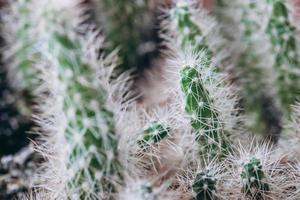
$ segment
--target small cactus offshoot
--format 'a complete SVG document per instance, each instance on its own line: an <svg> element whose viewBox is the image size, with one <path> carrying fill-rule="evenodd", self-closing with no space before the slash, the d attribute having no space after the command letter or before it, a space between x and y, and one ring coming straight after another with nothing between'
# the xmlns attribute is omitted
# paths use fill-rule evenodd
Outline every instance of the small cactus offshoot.
<svg viewBox="0 0 300 200"><path fill-rule="evenodd" d="M164 139L168 134L169 130L169 128L167 128L161 123L157 121L153 121L155 122L150 123L150 125L145 129L141 135L143 138L137 142L141 145L143 145L149 143L157 143Z"/></svg>
<svg viewBox="0 0 300 200"><path fill-rule="evenodd" d="M241 176L243 184L242 192L247 196L248 196L252 198L256 198L260 196L260 195L269 191L270 190L269 185L265 182L265 177L263 169L260 160L256 158L252 158L251 160L243 165L243 170Z"/></svg>
<svg viewBox="0 0 300 200"><path fill-rule="evenodd" d="M217 199L216 194L216 185L217 181L215 177L211 175L210 175L208 171L202 171L204 172L197 173L197 174L194 180L192 187L195 194L195 200L215 200Z"/></svg>

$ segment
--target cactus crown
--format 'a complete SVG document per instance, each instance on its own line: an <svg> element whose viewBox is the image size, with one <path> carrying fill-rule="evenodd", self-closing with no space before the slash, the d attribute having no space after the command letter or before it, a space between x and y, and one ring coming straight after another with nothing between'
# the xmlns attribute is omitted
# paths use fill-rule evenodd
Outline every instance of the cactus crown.
<svg viewBox="0 0 300 200"><path fill-rule="evenodd" d="M215 177L211 175L210 175L208 171L204 171L199 173L198 173L195 178L192 186L193 190L194 191L196 195L195 199L198 200L215 200L216 198L216 185L217 181Z"/></svg>
<svg viewBox="0 0 300 200"><path fill-rule="evenodd" d="M247 196L253 197L257 197L261 195L261 194L269 191L270 189L268 184L264 182L265 177L260 160L256 158L252 158L251 160L243 165L243 170L241 174L241 176L243 183L242 192Z"/></svg>

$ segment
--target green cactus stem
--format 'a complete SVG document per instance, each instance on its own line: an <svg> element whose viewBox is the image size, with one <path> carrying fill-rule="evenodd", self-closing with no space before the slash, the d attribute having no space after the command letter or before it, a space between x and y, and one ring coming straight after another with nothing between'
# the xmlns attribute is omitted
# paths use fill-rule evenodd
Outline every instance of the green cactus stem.
<svg viewBox="0 0 300 200"><path fill-rule="evenodd" d="M180 34L182 39L181 44L183 47L187 46L191 46L197 51L201 51L206 50L208 60L211 60L212 57L212 53L209 48L203 35L197 24L192 20L192 15L191 13L188 5L184 3L178 3L175 8L173 15L173 18L177 21L175 21L177 28L177 29Z"/></svg>
<svg viewBox="0 0 300 200"><path fill-rule="evenodd" d="M195 199L198 200L215 200L217 199L216 194L216 183L217 181L215 177L211 175L206 171L204 171L197 174L192 186L193 190L194 191L196 195Z"/></svg>
<svg viewBox="0 0 300 200"><path fill-rule="evenodd" d="M67 117L68 125L65 132L65 137L67 141L72 147L69 157L69 161L66 168L76 170L74 176L70 179L68 187L73 187L73 189L78 190L79 197L83 199L88 196L83 185L87 183L90 184L98 183L94 189L97 190L100 185L104 188L105 192L115 190L107 181L107 177L117 176L121 177L121 168L117 156L118 140L115 134L114 130L113 113L106 109L103 104L105 93L93 86L92 80L97 78L93 76L93 71L81 61L79 54L74 53L79 50L78 44L74 42L66 35L54 32L50 41L49 48L59 50L53 56L59 64L58 69L60 82L67 85L64 97L64 111L71 114ZM85 165L81 167L76 168L78 162L83 160L85 161ZM74 143L74 138L80 138L79 143ZM100 173L104 177L98 177ZM94 185L88 185L88 187L94 187Z"/></svg>
<svg viewBox="0 0 300 200"><path fill-rule="evenodd" d="M282 129L281 125L282 115L280 107L276 104L276 95L270 93L271 85L266 78L267 73L265 64L263 60L265 56L258 53L257 48L260 48L258 41L256 41L255 36L257 30L261 28L261 24L250 17L253 11L257 16L262 14L257 10L257 6L255 2L250 2L241 7L242 13L240 22L241 26L241 40L245 45L245 51L241 54L237 68L237 74L239 74L237 81L242 87L241 94L243 98L241 102L242 105L245 109L245 114L252 117L247 127L254 133L265 134L265 137L275 143L278 141Z"/></svg>
<svg viewBox="0 0 300 200"><path fill-rule="evenodd" d="M168 135L170 128L166 127L161 123L158 121L152 121L149 126L143 131L142 136L143 138L139 140L138 141L139 144L143 146L146 144L151 143L157 143L164 139Z"/></svg>
<svg viewBox="0 0 300 200"><path fill-rule="evenodd" d="M223 130L223 124L219 121L218 117L218 113L214 109L211 98L209 95L208 91L204 88L204 84L201 78L201 74L197 68L187 65L182 68L180 73L181 77L181 87L183 92L185 96L185 109L187 113L191 116L191 124L194 129L198 130L197 135L197 140L202 148L201 154L210 159L217 157L221 157L225 156L229 149L225 132Z"/></svg>
<svg viewBox="0 0 300 200"><path fill-rule="evenodd" d="M71 28L62 19L58 17L63 11L51 8L44 8L42 22L46 26L47 34L42 30L38 36L38 41L42 48L40 52L49 63L47 68L51 67L51 71L54 73L55 78L54 82L59 84L58 93L62 101L62 112L64 113L65 123L62 133L66 143L66 152L63 165L70 174L62 187L68 198L83 199L98 199L108 195L110 200L112 194L116 192L115 183L122 184L123 179L121 166L118 159L118 138L115 133L114 124L114 118L113 113L106 107L106 99L107 91L103 88L99 87L95 70L82 59L83 52L79 41L75 37L71 37L68 32Z"/></svg>
<svg viewBox="0 0 300 200"><path fill-rule="evenodd" d="M260 160L256 158L252 158L249 162L246 162L243 166L243 170L241 176L243 183L242 192L247 196L253 198L257 198L259 197L264 193L268 192L270 189L268 184L264 182L265 178L265 175Z"/></svg>
<svg viewBox="0 0 300 200"><path fill-rule="evenodd" d="M189 5L184 3L178 3L173 13L182 48L192 47L194 51L200 53L202 57L199 60L200 63L196 66L186 65L182 66L180 73L180 84L185 100L184 104L185 110L190 116L191 120L191 126L197 131L195 140L199 142L200 150L200 155L206 160L212 160L216 158L223 159L228 154L230 147L228 140L228 135L224 129L224 125L219 118L219 114L214 105L214 99L211 95L206 87L206 84L216 80L214 78L217 72L217 68L213 67L211 61L213 54L209 48L200 28L193 20ZM209 171L202 171L196 175L196 177L192 186L193 190L196 194L195 200L212 200L216 199L216 180L213 175L209 175ZM211 76L204 79L201 73L202 69L200 68L210 69Z"/></svg>
<svg viewBox="0 0 300 200"><path fill-rule="evenodd" d="M268 22L267 29L266 31L270 38L271 43L273 48L273 52L275 55L274 68L278 73L277 80L280 99L282 105L285 109L286 113L289 114L290 112L290 106L295 103L300 93L299 80L299 76L297 73L297 69L299 72L299 60L297 50L297 46L295 36L295 28L289 21L288 10L284 2L280 0L267 0L267 2L272 8L272 12Z"/></svg>
<svg viewBox="0 0 300 200"><path fill-rule="evenodd" d="M224 126L218 116L218 112L214 109L213 98L205 87L206 81L214 81L213 76L216 76L216 68L211 67L211 61L212 53L209 49L199 27L193 22L191 13L189 10L188 4L178 3L176 6L173 16L175 20L183 48L187 47L189 45L195 48L195 51L199 52L203 52L201 63L206 68L211 68L211 75L210 80L203 80L200 69L195 66L191 66L187 65L182 67L180 71L181 86L185 99L185 110L191 117L191 124L194 129L197 130L197 136L196 138L199 142L202 148L201 153L204 157L211 159L215 157L224 157L228 151L229 147L224 129Z"/></svg>

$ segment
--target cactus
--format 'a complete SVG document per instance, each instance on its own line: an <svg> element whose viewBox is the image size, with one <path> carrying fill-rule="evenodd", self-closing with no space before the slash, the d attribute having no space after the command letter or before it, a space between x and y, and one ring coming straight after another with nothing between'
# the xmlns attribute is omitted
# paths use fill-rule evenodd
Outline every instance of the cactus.
<svg viewBox="0 0 300 200"><path fill-rule="evenodd" d="M183 47L186 46L192 46L196 52L197 51L206 50L208 60L211 60L212 54L209 48L208 48L206 40L203 35L201 31L195 22L193 22L192 17L188 4L184 3L185 2L181 2L176 5L173 15L178 31L180 34L182 38L181 39L181 44Z"/></svg>
<svg viewBox="0 0 300 200"><path fill-rule="evenodd" d="M279 96L281 103L284 108L286 113L290 113L290 106L295 103L295 100L298 99L298 95L300 90L299 85L297 72L299 64L297 49L297 45L296 40L294 35L295 31L295 27L289 22L288 10L284 2L277 0L267 0L267 2L271 8L272 12L270 15L266 31L270 38L271 43L273 48L274 57L274 68L277 73L277 80Z"/></svg>
<svg viewBox="0 0 300 200"><path fill-rule="evenodd" d="M212 52L208 47L207 42L198 25L193 20L189 5L181 2L176 5L173 17L177 28L180 46L185 49L192 47L196 54L197 59L194 65L187 64L182 66L180 70L180 84L184 98L184 104L185 110L189 115L191 119L191 125L196 132L196 139L199 143L200 149L200 154L203 158L203 162L204 164L206 159L211 161L216 158L220 158L224 159L230 150L230 145L228 135L224 129L224 125L219 117L218 110L215 109L214 102L214 98L208 90L209 82L218 81L213 77L216 77L217 69L218 68L212 67ZM193 184L193 189L196 194L196 200L209 199L216 199L215 193L216 183L216 178L213 176L209 176L209 171L203 171L198 173ZM206 68L208 71L208 75L204 73Z"/></svg>
<svg viewBox="0 0 300 200"><path fill-rule="evenodd" d="M142 136L142 139L138 140L138 143L143 146L146 143L157 143L164 139L168 134L169 130L169 128L166 128L164 125L157 121L153 121L155 122L151 122L147 128L145 128L141 136Z"/></svg>
<svg viewBox="0 0 300 200"><path fill-rule="evenodd" d="M210 200L217 199L216 194L216 181L217 181L215 177L209 174L209 172L206 172L204 171L197 174L192 186L193 190L196 194L196 200L201 200L205 199Z"/></svg>
<svg viewBox="0 0 300 200"><path fill-rule="evenodd" d="M262 192L263 193L268 192L270 189L268 184L264 182L265 175L264 174L260 160L256 158L252 158L251 160L243 165L243 170L241 176L241 177L243 181L243 186L242 191L246 196L250 196L251 198L260 196ZM252 190L254 189L255 191Z"/></svg>
<svg viewBox="0 0 300 200"><path fill-rule="evenodd" d="M116 48L120 48L119 57L121 63L119 67L122 70L134 69L138 68L141 69L150 65L151 63L151 59L158 54L157 49L158 37L155 29L154 14L150 12L149 0L142 1L120 0L105 0L99 2L103 16L98 19L103 20L104 17L106 20L101 22L106 34L107 40L109 44L109 50L113 50ZM148 27L145 26L146 23Z"/></svg>
<svg viewBox="0 0 300 200"><path fill-rule="evenodd" d="M44 70L51 69L52 79L48 89L58 101L59 105L57 105L58 113L63 113L64 123L61 125L63 130L48 134L63 134L58 136L62 141L54 141L54 146L59 145L63 140L66 148L64 154L57 149L53 149L54 153L58 153L62 157L57 165L63 168L57 170L67 170L63 173L69 173L68 177L57 177L62 185L53 185L56 189L52 190L54 198L88 199L103 198L108 196L112 198L111 194L116 190L113 179L119 184L122 180L122 176L121 167L118 160L118 140L115 134L113 113L105 107L106 91L98 88L93 69L85 63L81 57L81 50L80 43L71 37L66 33L57 31L62 29L69 30L56 18L60 10L46 6L42 13L43 17L39 23L43 24L45 19L47 34L41 29L38 42L42 47L40 52L44 58L48 60L51 66L44 66ZM58 126L62 123L54 117L54 126ZM40 120L41 127L45 126L43 114ZM56 83L61 86L60 90L51 86ZM44 110L44 115L48 115L47 110ZM59 174L52 174L54 179ZM50 159L50 163L56 161ZM47 80L49 75L45 74Z"/></svg>
<svg viewBox="0 0 300 200"><path fill-rule="evenodd" d="M8 17L7 21L4 22L4 26L8 32L6 35L6 38L8 45L19 47L12 50L14 54L12 58L8 56L7 64L13 69L18 79L17 83L20 88L29 92L31 96L34 96L34 92L40 83L38 78L33 78L39 73L37 69L29 67L38 61L39 57L38 53L35 50L34 43L35 45L35 39L30 36L35 33L33 28L35 25L30 16L31 9L29 5L30 0L18 0L10 6L9 14L13 16ZM10 66L10 62L12 62L12 66ZM16 24L11 24L16 22Z"/></svg>
<svg viewBox="0 0 300 200"><path fill-rule="evenodd" d="M212 54L207 45L205 39L197 25L192 20L188 5L183 3L177 3L173 16L180 36L181 44L184 48L191 44L195 52L203 52L197 61L200 62L197 66L184 65L180 71L180 82L185 101L185 111L191 116L191 125L197 132L196 140L200 143L204 150L201 154L205 157L209 158L209 160L217 156L222 157L225 155L229 148L228 142L226 136L226 134L223 129L224 126L218 116L218 111L214 109L213 98L209 93L206 87L207 82L212 81L217 81L212 78L216 73L216 68L211 67L211 58ZM209 68L210 77L206 77L201 74L202 68Z"/></svg>
<svg viewBox="0 0 300 200"><path fill-rule="evenodd" d="M203 155L213 158L216 156L223 156L228 150L228 146L222 132L222 125L218 119L218 115L211 104L212 100L209 96L208 92L204 89L201 77L200 69L187 65L182 68L180 73L181 75L181 83L182 89L185 95L185 109L188 114L192 117L191 122L192 127L196 130L200 130L197 133L197 140L204 149Z"/></svg>
<svg viewBox="0 0 300 200"><path fill-rule="evenodd" d="M231 4L224 0L215 2L224 10L218 13L203 11L197 8L197 2L180 0L171 8L165 7L169 14L161 23L162 55L156 62L157 68L149 68L143 75L127 70L144 65L140 63L140 50L144 51L144 31L153 29L153 18L158 13L150 9L150 3L155 5L158 1L81 0L75 1L45 0L19 0L10 2L14 11L3 18L11 25L3 28L12 28L13 34L8 34L8 44L14 44L8 52L3 51L8 61L16 60L18 62L5 62L5 68L18 71L21 81L21 89L26 89L36 97L38 114L33 115L38 126L34 129L40 136L35 148L46 159L34 180L37 188L28 198L87 200L99 199L108 200L170 200L185 199L206 200L229 199L296 199L300 198L299 141L299 105L295 106L296 114L291 117L291 127L282 138L278 137L281 130L281 108L277 106L276 93L272 91L272 85L284 85L285 74L278 70L279 80L273 82L274 67L267 68L271 59L275 57L276 66L283 66L290 50L297 54L295 30L290 30L288 38L282 34L270 35L272 31L292 26L288 21L285 4L275 1L250 3L240 0L236 0ZM273 135L276 146L267 145L250 135L243 125L237 123L236 110L240 109L241 104L237 104L236 91L227 77L231 65L235 65L237 84L241 84L246 116L242 116L246 124L251 120L249 113L256 115L254 132L267 132ZM226 30L225 37L230 36L230 28L242 31L231 36L232 43L224 42L222 30ZM269 51L269 42L273 45L279 41L284 48L278 53ZM219 19L231 8L239 10L235 19L228 17L233 13L227 13L225 21ZM272 16L268 19L268 12L262 12L268 4L272 7ZM211 14L218 14L219 23L224 23L221 29ZM288 96L296 98L296 91L287 89ZM286 72L297 75L298 71L294 68ZM228 52L224 52L225 45L230 45ZM137 79L143 86L136 88ZM256 19L266 19L260 25ZM4 158L0 163L7 163L8 159ZM263 29L268 21L267 31ZM297 64L296 59L289 63ZM259 48L266 43L265 48Z"/></svg>
<svg viewBox="0 0 300 200"><path fill-rule="evenodd" d="M255 20L255 16L259 16L261 15L260 11L255 10L257 6L255 2L247 2L242 5L240 23L240 34L241 40L244 44L245 47L237 65L237 73L242 74L243 79L237 81L242 84L243 102L246 114L253 117L253 120L248 125L251 131L255 133L263 134L271 141L275 143L278 141L282 128L282 114L274 93L271 88L271 84L273 84L273 78L269 76L270 72L268 59L267 51L261 51L260 43L266 39L260 31L261 27L261 23Z"/></svg>
<svg viewBox="0 0 300 200"><path fill-rule="evenodd" d="M157 200L159 199L159 195L154 192L156 191L153 191L153 187L152 186L149 182L143 181L142 182L138 182L130 185L127 187L125 192L121 194L120 198L124 198L126 200L136 199L137 200L141 199L150 200Z"/></svg>

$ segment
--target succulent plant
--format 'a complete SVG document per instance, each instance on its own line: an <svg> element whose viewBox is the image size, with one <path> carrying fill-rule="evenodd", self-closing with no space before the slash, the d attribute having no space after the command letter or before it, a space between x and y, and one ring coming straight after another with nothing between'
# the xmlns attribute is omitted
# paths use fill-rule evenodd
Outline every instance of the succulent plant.
<svg viewBox="0 0 300 200"><path fill-rule="evenodd" d="M157 143L159 142L167 136L169 131L169 128L167 128L161 123L157 121L153 121L155 122L151 122L147 128L145 128L142 134L142 139L137 142L142 145L146 143Z"/></svg>
<svg viewBox="0 0 300 200"><path fill-rule="evenodd" d="M273 66L277 73L277 80L279 96L280 101L282 105L285 109L285 112L289 113L291 105L294 104L296 99L298 99L298 95L300 90L298 86L298 72L299 59L297 49L297 44L296 39L294 35L296 28L292 25L290 21L287 7L285 2L276 0L268 0L267 2L271 8L271 12L269 18L267 26L266 31L270 38L271 43L274 56L274 62Z"/></svg>
<svg viewBox="0 0 300 200"><path fill-rule="evenodd" d="M45 172L53 175L51 177L45 177L45 182L53 183L52 188L53 198L91 199L100 198L107 196L111 196L108 191L112 192L116 191L114 179L118 182L122 181L121 167L117 157L118 140L115 134L113 113L105 106L106 96L107 91L98 88L97 80L94 76L93 68L86 63L81 56L81 49L79 40L68 35L67 31L59 31L62 30L67 30L63 24L64 17L57 19L58 13L65 7L58 9L52 5L43 8L41 14L44 17L37 19L37 23L43 26L37 36L37 43L40 45L38 50L43 58L47 60L47 64L39 63L40 70L45 73L41 76L44 82L46 88L47 94L41 93L41 97L49 98L46 102L40 105L42 112L41 116L37 120L45 134L45 139L53 142L45 149L45 153L50 152L60 157L60 159L53 159L49 158L45 165L49 166L54 165L58 167L56 173L49 169ZM56 104L54 110L49 112L45 104ZM49 128L46 122L50 119L52 121ZM67 177L61 176L60 173L67 173ZM41 6L45 6L45 2L41 2ZM57 180L60 184L54 184Z"/></svg>
<svg viewBox="0 0 300 200"><path fill-rule="evenodd" d="M243 184L242 192L246 195L251 197L255 197L259 196L260 193L264 193L269 191L270 189L268 184L264 182L264 177L265 179L264 173L260 160L256 158L252 158L251 160L243 165L243 170L241 176L244 186ZM255 191L252 190L254 189Z"/></svg>
<svg viewBox="0 0 300 200"><path fill-rule="evenodd" d="M216 178L211 175L207 172L202 172L197 174L193 184L193 186L192 184L193 190L196 194L196 200L201 200L205 199L212 200L217 198L216 195Z"/></svg>
<svg viewBox="0 0 300 200"><path fill-rule="evenodd" d="M34 178L35 188L26 199L117 200L168 200L185 199L206 200L229 199L282 199L295 200L300 198L299 141L299 106L296 102L298 68L295 30L290 19L286 2L280 1L216 1L222 12L208 11L201 7L197 1L179 0L173 3L165 2L162 16L157 16L159 12L151 9L162 3L152 0L143 1L97 0L60 1L56 0L12 0L10 12L3 14L8 37L9 52L1 51L13 63L5 62L4 66L10 70L19 73L21 83L18 87L27 90L36 97L37 112L32 116L38 126L32 130L40 135L35 145L38 153L46 159ZM253 121L250 131L271 136L271 140L263 140L252 135L244 125ZM139 66L150 65L148 54L163 52L147 70L139 70ZM151 33L160 31L161 46L157 45L158 39ZM243 96L239 102L237 95ZM4 103L4 108L12 105ZM160 29L155 25L160 22ZM228 12L234 9L236 13Z"/></svg>

